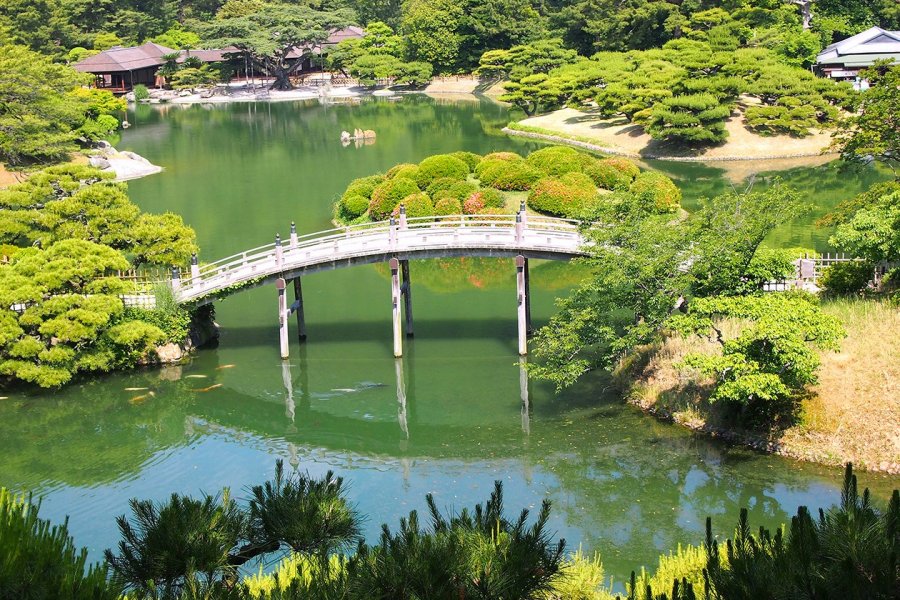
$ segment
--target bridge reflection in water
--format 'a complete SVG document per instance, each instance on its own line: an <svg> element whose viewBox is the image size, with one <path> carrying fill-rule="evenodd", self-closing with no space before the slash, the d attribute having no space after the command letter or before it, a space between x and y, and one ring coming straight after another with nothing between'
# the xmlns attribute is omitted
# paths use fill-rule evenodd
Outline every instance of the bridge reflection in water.
<svg viewBox="0 0 900 600"><path fill-rule="evenodd" d="M310 402L308 367L304 358L300 358L296 382L292 363L286 360L281 363L282 382L285 389L285 417L294 425L296 417L296 402L294 396L298 383L302 405L308 406ZM394 358L395 384L397 403L397 422L405 440L410 440L410 433L407 415L407 386L403 358ZM530 428L531 412L529 382L526 365L526 360L524 356L519 363L519 385L521 405L521 429L526 436L530 434Z"/></svg>

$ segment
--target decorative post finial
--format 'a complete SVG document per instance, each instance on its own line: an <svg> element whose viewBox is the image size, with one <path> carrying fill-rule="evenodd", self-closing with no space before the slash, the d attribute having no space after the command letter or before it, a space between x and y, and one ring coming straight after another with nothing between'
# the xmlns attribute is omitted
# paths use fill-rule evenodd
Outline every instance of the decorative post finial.
<svg viewBox="0 0 900 600"><path fill-rule="evenodd" d="M191 264L192 266L197 265L199 264L198 257L197 253L192 253L191 258Z"/></svg>
<svg viewBox="0 0 900 600"><path fill-rule="evenodd" d="M276 233L275 236L275 243L276 245L280 245L281 243L280 233Z"/></svg>
<svg viewBox="0 0 900 600"><path fill-rule="evenodd" d="M405 204L401 202L399 206L399 209L400 215L405 215L406 213L406 211Z"/></svg>
<svg viewBox="0 0 900 600"><path fill-rule="evenodd" d="M173 265L171 268L171 276L173 280L180 280L180 271L178 267Z"/></svg>
<svg viewBox="0 0 900 600"><path fill-rule="evenodd" d="M405 230L407 227L407 221L406 208L404 203L399 204L399 225L401 230Z"/></svg>
<svg viewBox="0 0 900 600"><path fill-rule="evenodd" d="M519 211L520 213L524 213L526 210L526 205L525 200L521 200L520 203Z"/></svg>
<svg viewBox="0 0 900 600"><path fill-rule="evenodd" d="M294 221L292 221L290 226L290 230L291 234L296 234L296 225Z"/></svg>

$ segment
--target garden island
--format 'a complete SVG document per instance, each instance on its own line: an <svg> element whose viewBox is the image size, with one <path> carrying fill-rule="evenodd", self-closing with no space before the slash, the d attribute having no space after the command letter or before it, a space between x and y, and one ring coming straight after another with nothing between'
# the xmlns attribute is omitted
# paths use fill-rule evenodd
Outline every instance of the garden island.
<svg viewBox="0 0 900 600"><path fill-rule="evenodd" d="M900 263L900 66L900 16L895 3L876 0L564 1L505 0L301 3L257 0L122 1L8 0L0 11L0 596L14 598L424 598L588 599L898 598L900 575L900 312L896 280Z"/></svg>

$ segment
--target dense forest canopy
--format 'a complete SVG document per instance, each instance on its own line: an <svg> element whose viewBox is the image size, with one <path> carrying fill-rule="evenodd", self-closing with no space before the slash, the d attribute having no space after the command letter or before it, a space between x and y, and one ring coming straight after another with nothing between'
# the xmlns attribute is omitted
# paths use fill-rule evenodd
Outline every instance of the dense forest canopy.
<svg viewBox="0 0 900 600"><path fill-rule="evenodd" d="M382 21L403 37L404 59L429 62L437 73L471 71L485 51L551 38L561 38L566 46L587 57L597 51L647 50L681 38L707 40L714 46L757 46L770 48L799 64L806 64L820 47L874 25L900 30L900 5L893 0L813 0L807 4L811 15L805 28L804 8L786 0L608 0L376 0L307 0L299 2L242 0L8 0L0 5L0 41L27 46L62 62L73 48L101 50L117 43L130 44L153 40L174 45L197 45L197 38L182 34L201 30L204 23L246 16L277 4L326 12L347 11L360 26Z"/></svg>

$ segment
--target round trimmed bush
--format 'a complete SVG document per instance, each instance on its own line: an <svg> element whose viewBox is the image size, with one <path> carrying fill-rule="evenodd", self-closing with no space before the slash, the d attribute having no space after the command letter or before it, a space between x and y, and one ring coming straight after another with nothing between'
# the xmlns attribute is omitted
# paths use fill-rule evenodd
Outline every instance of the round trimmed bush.
<svg viewBox="0 0 900 600"><path fill-rule="evenodd" d="M434 213L434 206L431 199L426 193L420 192L416 192L404 198L401 202L406 208L406 214L408 218L432 216ZM399 212L399 203L394 212L395 217Z"/></svg>
<svg viewBox="0 0 900 600"><path fill-rule="evenodd" d="M375 188L385 180L385 177L381 175L376 175L355 179L349 184L344 193L344 197L356 195L361 196L367 199L371 198L372 193Z"/></svg>
<svg viewBox="0 0 900 600"><path fill-rule="evenodd" d="M479 177L481 184L501 190L517 190L522 191L530 189L542 176L541 172L529 165L523 160L492 160L479 163L480 172Z"/></svg>
<svg viewBox="0 0 900 600"><path fill-rule="evenodd" d="M595 187L589 190L580 185L572 185L556 178L545 178L536 184L529 195L527 202L529 207L540 212L563 217L574 217L581 213L583 207L594 201L597 195Z"/></svg>
<svg viewBox="0 0 900 600"><path fill-rule="evenodd" d="M469 165L460 159L448 154L431 156L425 159L419 164L416 180L420 187L424 188L431 184L434 180L441 178L452 178L458 180L464 180L470 172Z"/></svg>
<svg viewBox="0 0 900 600"><path fill-rule="evenodd" d="M401 163L394 166L388 170L385 176L388 179L392 179L398 177L406 177L415 181L418 173L418 166L410 163Z"/></svg>
<svg viewBox="0 0 900 600"><path fill-rule="evenodd" d="M457 215L462 213L462 205L459 199L451 197L444 197L434 201L434 215Z"/></svg>
<svg viewBox="0 0 900 600"><path fill-rule="evenodd" d="M680 190L669 177L657 172L648 171L639 174L629 188L639 201L654 212L661 213L676 212L680 206L681 194Z"/></svg>
<svg viewBox="0 0 900 600"><path fill-rule="evenodd" d="M505 208L505 201L502 194L498 190L491 188L482 188L469 195L468 198L476 198L477 201L486 208Z"/></svg>
<svg viewBox="0 0 900 600"><path fill-rule="evenodd" d="M464 181L454 180L450 178L440 178L428 186L427 192L435 200L439 197L452 197L461 201L477 189L476 185Z"/></svg>
<svg viewBox="0 0 900 600"><path fill-rule="evenodd" d="M609 157L599 161L604 164L608 165L629 176L630 180L632 180L640 174L640 168L633 162L627 159L619 157Z"/></svg>
<svg viewBox="0 0 900 600"><path fill-rule="evenodd" d="M486 208L482 199L478 194L474 194L463 202L462 209L463 213L468 215L475 214Z"/></svg>
<svg viewBox="0 0 900 600"><path fill-rule="evenodd" d="M496 165L498 161L500 162L523 161L525 160L519 155L511 152L496 152L485 155L479 163L474 167L474 174L480 179L484 170Z"/></svg>
<svg viewBox="0 0 900 600"><path fill-rule="evenodd" d="M589 176L579 172L570 172L562 175L559 179L564 183L592 193L596 191L597 187Z"/></svg>
<svg viewBox="0 0 900 600"><path fill-rule="evenodd" d="M820 280L820 284L826 294L838 296L857 293L866 288L874 273L874 268L871 263L864 261L847 261L833 264L824 270Z"/></svg>
<svg viewBox="0 0 900 600"><path fill-rule="evenodd" d="M415 182L405 177L397 177L385 181L379 185L373 190L371 200L369 204L370 217L375 221L383 220L388 218L401 200L420 191Z"/></svg>
<svg viewBox="0 0 900 600"><path fill-rule="evenodd" d="M536 151L527 156L526 160L530 165L551 176L559 176L571 172L580 172L582 168L581 158L583 154L567 146L551 146Z"/></svg>
<svg viewBox="0 0 900 600"><path fill-rule="evenodd" d="M584 168L584 173L591 178L597 187L609 190L627 190L632 182L632 177L625 173L617 169L613 166L602 161L596 161L595 163Z"/></svg>
<svg viewBox="0 0 900 600"><path fill-rule="evenodd" d="M469 168L470 172L474 170L475 166L481 161L482 157L475 153L464 151L458 151L450 154L450 155L461 160L466 163Z"/></svg>
<svg viewBox="0 0 900 600"><path fill-rule="evenodd" d="M355 194L350 196L344 195L340 202L342 216L352 220L362 215L369 207L370 200L362 195Z"/></svg>

